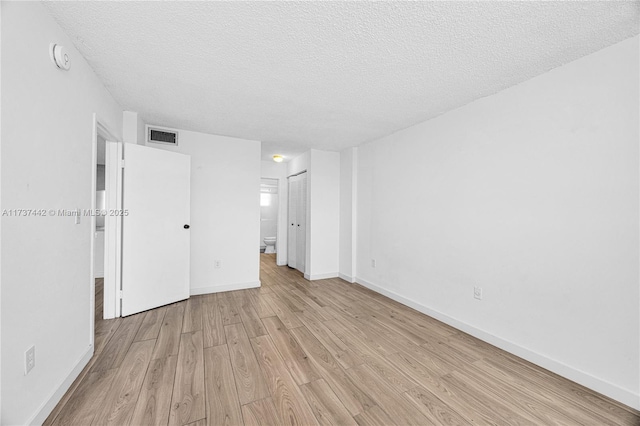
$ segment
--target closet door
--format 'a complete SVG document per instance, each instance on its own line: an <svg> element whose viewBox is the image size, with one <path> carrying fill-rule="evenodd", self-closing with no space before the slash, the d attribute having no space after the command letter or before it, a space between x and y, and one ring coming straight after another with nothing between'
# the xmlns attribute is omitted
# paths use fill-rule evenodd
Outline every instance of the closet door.
<svg viewBox="0 0 640 426"><path fill-rule="evenodd" d="M288 235L287 262L290 267L296 268L297 252L296 246L297 234L296 209L298 201L298 185L297 176L288 177L288 224L287 233Z"/></svg>
<svg viewBox="0 0 640 426"><path fill-rule="evenodd" d="M296 209L296 218L297 222L296 231L296 268L304 274L306 265L306 232L307 210L307 175L306 172L297 176L298 194Z"/></svg>

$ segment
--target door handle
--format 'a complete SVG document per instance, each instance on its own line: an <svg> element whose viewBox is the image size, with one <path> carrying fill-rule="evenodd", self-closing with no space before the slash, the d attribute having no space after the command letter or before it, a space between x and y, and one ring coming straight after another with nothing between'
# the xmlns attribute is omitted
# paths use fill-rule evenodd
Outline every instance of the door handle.
<svg viewBox="0 0 640 426"><path fill-rule="evenodd" d="M184 229L189 229L190 227L190 225L186 224L184 225Z"/></svg>

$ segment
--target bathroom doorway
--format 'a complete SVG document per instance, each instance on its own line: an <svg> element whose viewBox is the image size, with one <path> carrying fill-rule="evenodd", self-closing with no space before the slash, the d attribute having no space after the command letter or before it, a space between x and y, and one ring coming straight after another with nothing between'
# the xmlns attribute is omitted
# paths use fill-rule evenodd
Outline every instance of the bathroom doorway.
<svg viewBox="0 0 640 426"><path fill-rule="evenodd" d="M262 178L260 186L260 210L261 214L260 223L260 253L272 254L275 260L278 249L277 233L278 229L279 196L278 185L278 179Z"/></svg>

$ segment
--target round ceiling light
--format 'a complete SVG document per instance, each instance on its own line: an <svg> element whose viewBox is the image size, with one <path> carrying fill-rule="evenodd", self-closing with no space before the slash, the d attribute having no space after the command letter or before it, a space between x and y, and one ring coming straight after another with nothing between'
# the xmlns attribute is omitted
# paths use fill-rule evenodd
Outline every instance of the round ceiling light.
<svg viewBox="0 0 640 426"><path fill-rule="evenodd" d="M274 155L273 158L274 161L279 163L283 161L284 159L285 158L281 155Z"/></svg>

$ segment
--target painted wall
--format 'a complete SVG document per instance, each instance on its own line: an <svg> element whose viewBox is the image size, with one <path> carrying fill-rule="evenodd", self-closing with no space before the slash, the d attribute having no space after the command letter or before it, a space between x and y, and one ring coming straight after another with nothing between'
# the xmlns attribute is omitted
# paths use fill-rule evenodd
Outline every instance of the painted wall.
<svg viewBox="0 0 640 426"><path fill-rule="evenodd" d="M277 249L276 260L277 264L282 266L287 264L287 216L288 196L287 163L277 163L273 161L261 161L261 177L267 178L278 179L279 183L278 190L278 209L277 244L276 242Z"/></svg>
<svg viewBox="0 0 640 426"><path fill-rule="evenodd" d="M137 112L129 111L123 111L123 142L141 145L145 145L146 143L145 123Z"/></svg>
<svg viewBox="0 0 640 426"><path fill-rule="evenodd" d="M97 210L101 210L105 209L106 195L105 191L106 179L106 174L105 165L98 164L96 168L96 204L95 206ZM96 230L100 230L104 229L105 223L105 216L99 215L95 219L95 224ZM98 143L100 142L98 139Z"/></svg>
<svg viewBox="0 0 640 426"><path fill-rule="evenodd" d="M144 122L139 114L137 114L136 121L137 140L137 144L142 145L146 145L146 123Z"/></svg>
<svg viewBox="0 0 640 426"><path fill-rule="evenodd" d="M638 88L639 38L634 37L496 94L474 102L439 117L358 147L357 260L358 281L556 372L636 408L640 408L639 299L639 92ZM473 299L473 286L483 287L483 301Z"/></svg>
<svg viewBox="0 0 640 426"><path fill-rule="evenodd" d="M307 170L307 210L306 267L305 278L312 280L337 277L339 266L340 234L340 153L313 149L287 162L289 176Z"/></svg>
<svg viewBox="0 0 640 426"><path fill-rule="evenodd" d="M296 157L292 159L286 164L287 168L287 176L289 176L300 173L304 171L308 171L310 164L310 151L307 152Z"/></svg>
<svg viewBox="0 0 640 426"><path fill-rule="evenodd" d="M356 228L357 166L357 148L350 148L340 152L340 214L339 243L339 277L349 282L354 282L356 275Z"/></svg>
<svg viewBox="0 0 640 426"><path fill-rule="evenodd" d="M90 209L92 195L92 175L95 169L92 145L94 112L113 131L121 137L122 111L66 36L40 3L1 2L1 75L2 97L1 115L2 127L1 202L4 209ZM92 354L91 309L91 221L85 216L77 226L73 217L4 217L2 222L1 259L2 268L1 345L2 424L38 424L44 420ZM65 72L56 68L49 59L48 49L51 42L63 44L71 55L71 69ZM24 353L32 345L36 346L36 365L29 375L24 376Z"/></svg>
<svg viewBox="0 0 640 426"><path fill-rule="evenodd" d="M337 277L339 268L340 199L340 153L320 150L310 150L310 172L308 177L309 193L309 202L310 212L308 226L310 232L309 261L305 276L310 279L319 279Z"/></svg>
<svg viewBox="0 0 640 426"><path fill-rule="evenodd" d="M96 167L96 190L99 191L104 191L105 189L105 166L100 164L99 163Z"/></svg>
<svg viewBox="0 0 640 426"><path fill-rule="evenodd" d="M94 278L104 278L104 266L105 244L105 234L104 230L96 230L94 236Z"/></svg>
<svg viewBox="0 0 640 426"><path fill-rule="evenodd" d="M183 153L191 155L191 294L203 294L259 286L259 256L260 210L259 199L261 142L180 130L178 147L149 143L149 147ZM215 260L220 260L220 268L215 268Z"/></svg>

